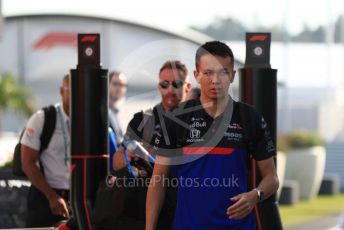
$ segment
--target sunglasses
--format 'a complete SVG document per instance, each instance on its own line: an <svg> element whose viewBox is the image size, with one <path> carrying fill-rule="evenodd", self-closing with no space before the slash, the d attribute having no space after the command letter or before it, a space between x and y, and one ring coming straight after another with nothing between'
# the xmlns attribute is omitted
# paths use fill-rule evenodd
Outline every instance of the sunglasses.
<svg viewBox="0 0 344 230"><path fill-rule="evenodd" d="M178 89L182 87L185 82L181 80L173 80L175 81L171 81L171 85L176 89ZM159 84L161 88L166 89L169 87L170 83L170 81L164 80L165 81L161 81Z"/></svg>

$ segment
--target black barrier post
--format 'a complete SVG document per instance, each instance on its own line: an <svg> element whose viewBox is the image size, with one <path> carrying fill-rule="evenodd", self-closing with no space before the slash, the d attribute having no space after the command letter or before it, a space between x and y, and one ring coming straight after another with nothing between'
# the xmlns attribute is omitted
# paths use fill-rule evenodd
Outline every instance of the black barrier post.
<svg viewBox="0 0 344 230"><path fill-rule="evenodd" d="M244 68L239 69L240 101L250 104L258 110L264 117L269 127L274 143L276 143L276 128L277 106L277 69L271 69L270 62L270 51L271 33L246 33L246 59ZM257 205L258 210L257 225L258 229L269 230L278 230L283 229L279 213L278 204L276 200L276 195L274 195ZM256 178L252 178L253 184L252 186L257 186L261 180L261 176L254 160L252 163L254 171L256 171L252 174L257 176Z"/></svg>
<svg viewBox="0 0 344 230"><path fill-rule="evenodd" d="M71 176L72 180L71 189L71 200L73 215L76 220L79 229L92 229L92 212L95 202L96 191L101 180L105 178L107 167L108 145L108 80L107 76L108 70L101 69L100 60L100 34L78 34L78 63L77 68L71 70L71 170L72 168Z"/></svg>

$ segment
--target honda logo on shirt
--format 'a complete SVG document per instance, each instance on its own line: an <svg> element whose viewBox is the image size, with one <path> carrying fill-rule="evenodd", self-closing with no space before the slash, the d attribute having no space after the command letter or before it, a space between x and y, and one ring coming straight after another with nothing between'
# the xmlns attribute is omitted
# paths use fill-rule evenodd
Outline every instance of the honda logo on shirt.
<svg viewBox="0 0 344 230"><path fill-rule="evenodd" d="M201 134L200 130L195 129L191 129L193 130L190 130L190 138L200 138L200 134Z"/></svg>

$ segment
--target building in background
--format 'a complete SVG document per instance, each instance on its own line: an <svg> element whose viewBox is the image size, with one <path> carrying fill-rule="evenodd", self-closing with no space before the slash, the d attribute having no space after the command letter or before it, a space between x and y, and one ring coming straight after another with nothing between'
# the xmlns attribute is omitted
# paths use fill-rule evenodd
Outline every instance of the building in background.
<svg viewBox="0 0 344 230"><path fill-rule="evenodd" d="M191 75L194 68L194 53L198 46L211 38L192 30L180 31L174 31L115 18L106 18L102 17L68 14L33 14L31 15L10 15L5 17L6 21L0 46L0 72L10 72L19 77L19 82L27 87L32 91L39 106L55 102L59 96L55 93L61 78L69 69L75 68L77 61L76 39L77 33L101 33L101 58L103 67L110 70L117 69L124 72L129 78L129 95L126 106L128 120L138 108L136 102L140 101L140 106L145 107L160 99L155 89L159 68L166 59L179 59L186 63ZM278 81L282 83L278 91L278 132L288 132L295 129L303 129L318 132L328 141L333 140L344 127L344 92L342 88L333 84L340 76L344 76L344 66L339 64L344 51L341 47L337 47L329 53L327 44L298 44L290 43L287 48L282 43L272 43L271 50L271 61L272 67L278 69ZM11 115L4 118L2 129L12 131L20 131L24 122L20 123ZM245 59L245 47L244 42L228 42L233 49L236 59L240 61ZM237 96L237 87L233 87L233 93ZM313 83L307 87L306 81ZM237 63L235 67L239 68L241 64Z"/></svg>
<svg viewBox="0 0 344 230"><path fill-rule="evenodd" d="M287 87L279 89L278 127L280 132L289 132L296 129L302 129L318 133L327 141L333 141L344 129L344 88L339 86L337 88L323 87Z"/></svg>
<svg viewBox="0 0 344 230"><path fill-rule="evenodd" d="M19 82L30 89L39 107L53 102L58 99L57 90L62 76L71 69L76 67L77 61L77 33L101 33L101 59L103 68L122 71L128 76L128 97L125 109L128 118L124 123L128 122L134 112L159 100L159 96L155 89L159 69L162 63L169 59L179 59L188 66L190 76L194 67L194 55L198 46L211 38L190 29L182 32L170 31L164 28L159 28L134 22L125 21L117 18L108 18L92 16L65 14L34 14L30 15L6 15L3 38L0 42L0 72L10 72L19 78ZM19 121L14 115L2 117L2 130L13 131L18 131L23 127L24 121Z"/></svg>
<svg viewBox="0 0 344 230"><path fill-rule="evenodd" d="M340 44L332 45L333 47L329 49L328 44L316 43L290 43L287 45L274 41L271 45L271 66L278 70L277 76L279 84L278 91L278 114L277 127L279 133L285 133L297 129L302 129L319 133L327 142L334 140L340 132L344 131L344 67L342 64L344 57L344 46ZM243 59L245 55L245 42L227 42L233 47L233 51L239 59Z"/></svg>
<svg viewBox="0 0 344 230"><path fill-rule="evenodd" d="M0 1L0 41L2 36L3 30L3 21L2 8L2 4L1 0Z"/></svg>
<svg viewBox="0 0 344 230"><path fill-rule="evenodd" d="M308 43L290 43L286 44L273 42L271 45L271 64L272 68L278 69L278 79L279 83L278 92L278 104L277 125L278 133L286 133L294 130L301 129L319 133L325 141L326 155L325 174L335 174L340 176L340 189L344 192L344 93L344 65L342 64L344 59L344 45L340 44ZM234 53L240 58L244 58L245 54L244 50L245 46L244 42L228 42L233 48Z"/></svg>
<svg viewBox="0 0 344 230"><path fill-rule="evenodd" d="M325 170L325 174L330 175L339 175L340 184L340 188L341 192L344 192L344 166L343 168L344 162L344 156L343 152L344 148L344 132L341 133L341 134L337 136L334 140L327 143L326 146L326 159Z"/></svg>

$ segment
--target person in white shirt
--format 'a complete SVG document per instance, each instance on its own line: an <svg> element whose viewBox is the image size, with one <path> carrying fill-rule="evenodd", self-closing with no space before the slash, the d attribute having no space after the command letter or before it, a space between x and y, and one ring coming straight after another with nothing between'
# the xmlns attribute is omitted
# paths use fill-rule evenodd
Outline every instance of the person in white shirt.
<svg viewBox="0 0 344 230"><path fill-rule="evenodd" d="M62 220L69 218L69 204L68 206L70 184L69 157L70 135L69 119L70 105L70 91L69 84L70 76L65 74L60 89L61 102L54 105L56 112L56 118L55 129L45 150L40 153L41 141L40 137L42 132L45 116L44 110L40 110L33 114L27 123L25 131L21 140L21 157L23 170L32 184L28 197L28 207L26 227L46 227L54 225ZM43 165L43 170L38 166Z"/></svg>

